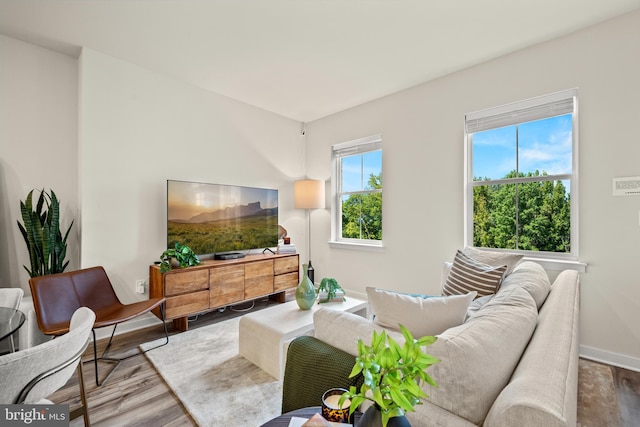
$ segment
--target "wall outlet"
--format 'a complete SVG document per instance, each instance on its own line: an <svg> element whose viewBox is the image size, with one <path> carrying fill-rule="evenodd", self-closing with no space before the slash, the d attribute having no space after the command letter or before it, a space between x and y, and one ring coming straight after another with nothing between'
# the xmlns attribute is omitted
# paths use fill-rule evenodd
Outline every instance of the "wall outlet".
<svg viewBox="0 0 640 427"><path fill-rule="evenodd" d="M140 294L145 294L146 280L142 279L143 280L136 280L136 292Z"/></svg>

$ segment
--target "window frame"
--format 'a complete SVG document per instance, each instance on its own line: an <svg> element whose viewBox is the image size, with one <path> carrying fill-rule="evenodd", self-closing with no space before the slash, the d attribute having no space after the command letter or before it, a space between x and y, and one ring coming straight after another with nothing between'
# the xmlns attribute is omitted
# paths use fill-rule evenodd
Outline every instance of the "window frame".
<svg viewBox="0 0 640 427"><path fill-rule="evenodd" d="M579 242L579 220L578 216L579 196L579 168L578 90L575 88L466 114L464 124L465 175L464 180L465 189L464 204L464 246L473 246L473 233L474 229L473 216L473 188L479 184L474 180L473 169L473 135L477 132L553 117L568 113L572 113L572 169L570 174L555 175L551 178L536 177L532 178L525 177L521 179L499 179L491 180L490 184L512 184L530 181L541 182L547 180L570 179L569 192L571 196L570 217L571 250L567 253L494 248L483 248L489 250L511 252L524 254L525 258L543 262L545 267L551 269L563 269L572 264L580 271L584 271L586 265L578 261ZM553 109L559 105L560 110L567 107L568 100L572 105L572 111L557 112Z"/></svg>
<svg viewBox="0 0 640 427"><path fill-rule="evenodd" d="M370 191L355 192L351 191L343 192L341 190L342 177L341 164L341 159L350 155L358 154L362 154L375 151L382 151L382 136L378 134L370 136L332 145L331 147L332 169L331 223L331 240L329 243L331 247L345 248L367 250L379 250L383 248L383 240L358 239L342 237L342 196L346 194L362 193L367 194L378 193L383 194L384 183L381 188ZM382 221L382 227L384 231L384 224Z"/></svg>

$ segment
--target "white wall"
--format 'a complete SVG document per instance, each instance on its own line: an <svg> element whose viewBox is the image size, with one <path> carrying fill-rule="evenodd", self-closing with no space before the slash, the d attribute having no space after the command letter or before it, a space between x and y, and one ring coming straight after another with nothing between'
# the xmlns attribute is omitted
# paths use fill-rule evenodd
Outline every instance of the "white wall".
<svg viewBox="0 0 640 427"><path fill-rule="evenodd" d="M640 76L640 12L636 12L581 32L528 49L308 124L306 158L303 162L298 123L173 80L85 48L78 73L78 60L0 35L0 225L3 237L0 241L0 286L29 286L22 265L29 261L16 225L20 201L31 188L52 187L62 200L64 218L77 220L71 243L71 268L79 267L78 232L82 229L82 266L101 264L107 268L123 301L131 302L145 297L133 293L135 280L148 276L148 266L164 248L165 182L167 178L274 187L280 189L281 220L306 260L305 213L292 210L291 181L302 176L329 179L330 145L382 132L384 140L384 253L358 252L329 248L329 209L312 213L312 254L317 277L334 276L355 295L369 285L412 291L438 292L441 262L450 258L462 243L463 137L462 123L466 112L577 86L580 91L580 256L589 266L582 278L581 346L583 354L640 369L640 335L636 326L640 302L639 277L634 267L638 257L640 197L611 197L611 177L640 175L640 150L634 127L640 112Z"/></svg>
<svg viewBox="0 0 640 427"><path fill-rule="evenodd" d="M640 116L640 55L640 11L574 34L530 48L307 124L307 174L314 178L330 179L330 145L378 133L383 134L383 213L385 250L380 253L329 248L330 228L330 210L313 212L312 250L316 276L334 277L354 293L362 293L367 285L417 292L435 293L439 291L441 262L452 258L456 248L463 245L463 121L465 113L574 87L579 87L580 185L580 259L588 264L587 273L582 275L581 350L584 355L640 370L640 332L637 314L640 310L640 276L637 270L640 236L639 216L640 197L612 197L612 177L640 175L640 149L635 124Z"/></svg>
<svg viewBox="0 0 640 427"><path fill-rule="evenodd" d="M17 226L17 221L23 222L20 215L20 200L24 201L29 191L33 189L53 189L61 202L61 228L65 231L72 220L76 220L68 240L69 269L77 269L79 265L78 185L77 152L77 59L0 35L0 261L0 287L20 287L29 295L28 275L22 265L30 265L27 248Z"/></svg>
<svg viewBox="0 0 640 427"><path fill-rule="evenodd" d="M302 159L303 141L300 132L300 123L197 88L92 50L84 48L80 58L79 89L80 130L79 141L79 163L82 242L81 262L83 267L104 265L121 299L129 303L148 296L135 294L135 280L148 278L149 267L166 247L166 180L171 179L274 188L279 189L279 211L281 224L288 229L294 240L304 232L304 212L293 211L293 180L303 175Z"/></svg>
<svg viewBox="0 0 640 427"><path fill-rule="evenodd" d="M63 228L73 219L75 223L69 242L70 270L96 265L104 265L120 298L126 303L147 298L134 292L135 280L148 278L148 267L166 247L166 179L177 179L279 188L280 221L304 253L305 216L303 211L293 210L292 181L304 176L303 145L300 123L248 105L208 92L85 48L80 60L0 35L0 90L0 190L0 225L4 237L0 241L0 287L22 287L29 295L28 276L21 265L29 265L28 253L16 224L20 216L19 203L32 188L53 188L62 202ZM150 315L136 326L155 320Z"/></svg>

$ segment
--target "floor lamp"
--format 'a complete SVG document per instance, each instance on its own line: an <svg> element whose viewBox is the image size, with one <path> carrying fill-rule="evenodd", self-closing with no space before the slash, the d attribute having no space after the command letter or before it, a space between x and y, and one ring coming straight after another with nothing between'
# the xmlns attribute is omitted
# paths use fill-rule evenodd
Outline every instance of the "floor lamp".
<svg viewBox="0 0 640 427"><path fill-rule="evenodd" d="M320 180L303 179L294 182L294 209L307 209L308 233L308 252L309 264L311 264L310 242L311 238L310 211L312 209L325 209L325 182Z"/></svg>

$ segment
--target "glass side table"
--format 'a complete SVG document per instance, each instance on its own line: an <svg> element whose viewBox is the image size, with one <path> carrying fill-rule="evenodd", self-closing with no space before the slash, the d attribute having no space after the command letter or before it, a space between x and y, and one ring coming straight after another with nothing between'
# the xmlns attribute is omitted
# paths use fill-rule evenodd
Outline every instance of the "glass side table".
<svg viewBox="0 0 640 427"><path fill-rule="evenodd" d="M12 308L0 307L0 342L9 337L10 341L11 352L15 351L15 345L13 339L13 334L25 323L25 314L19 310L14 309Z"/></svg>

